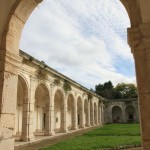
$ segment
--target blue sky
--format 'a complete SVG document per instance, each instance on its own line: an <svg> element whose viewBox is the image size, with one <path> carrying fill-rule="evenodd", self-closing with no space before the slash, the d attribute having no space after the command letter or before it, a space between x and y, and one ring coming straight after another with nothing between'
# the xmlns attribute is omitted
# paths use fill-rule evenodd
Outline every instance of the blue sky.
<svg viewBox="0 0 150 150"><path fill-rule="evenodd" d="M133 57L127 44L127 32L126 34L127 27L130 27L130 23L126 12L123 6L119 0L75 0L44 0L35 10L30 17L26 24L21 38L20 45L20 49L28 53L38 59L42 61L42 60L51 67L71 78L84 86L88 88L94 88L95 85L99 83L103 83L111 79L114 85L121 82L135 82L135 78Z"/></svg>

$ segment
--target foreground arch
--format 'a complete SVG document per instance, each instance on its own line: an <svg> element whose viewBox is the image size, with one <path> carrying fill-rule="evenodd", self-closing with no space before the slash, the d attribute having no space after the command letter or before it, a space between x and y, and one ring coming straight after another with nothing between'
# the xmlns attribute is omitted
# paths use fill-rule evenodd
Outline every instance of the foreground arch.
<svg viewBox="0 0 150 150"><path fill-rule="evenodd" d="M14 123L16 104L15 102L17 98L17 92L18 68L22 59L19 56L19 42L22 29L27 19L31 13L41 0L1 0L0 3L0 49L1 53L0 57L1 63L0 67L1 71L0 74L0 81L1 85L0 92L0 115L1 113L0 122L0 133L3 138L2 139L0 145L0 149L6 149L13 150L14 140L13 135L14 131L10 129L14 129ZM131 23L131 27L128 31L128 41L133 53L136 67L136 72L138 88L139 96L140 106L141 124L143 144L143 150L150 150L150 132L146 132L150 130L150 115L149 117L150 111L149 107L150 103L149 101L150 97L150 76L149 78L150 70L150 58L149 54L150 40L150 7L150 2L146 0L131 0L133 1L125 0L121 0L125 7L129 15ZM11 121L7 122L4 118L7 118Z"/></svg>

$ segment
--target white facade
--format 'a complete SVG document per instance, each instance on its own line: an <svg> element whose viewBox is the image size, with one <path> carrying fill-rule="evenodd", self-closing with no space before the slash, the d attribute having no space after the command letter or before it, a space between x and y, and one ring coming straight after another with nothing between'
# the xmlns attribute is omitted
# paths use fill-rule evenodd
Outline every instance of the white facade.
<svg viewBox="0 0 150 150"><path fill-rule="evenodd" d="M78 130L78 128L83 128L97 125L101 125L103 123L102 118L103 113L102 109L103 105L103 98L90 91L72 80L61 74L30 56L24 52L20 52L20 56L23 58L22 65L19 71L18 83L17 98L16 110L15 119L15 136L17 140L21 140L26 141L34 140L36 135L53 135L58 132L69 132L69 130ZM66 86L70 86L68 90Z"/></svg>

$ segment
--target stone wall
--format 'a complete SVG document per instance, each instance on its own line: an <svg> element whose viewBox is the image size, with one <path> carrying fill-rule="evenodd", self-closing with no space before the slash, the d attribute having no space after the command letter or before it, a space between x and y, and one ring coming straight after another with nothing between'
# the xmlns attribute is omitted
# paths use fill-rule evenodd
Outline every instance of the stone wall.
<svg viewBox="0 0 150 150"><path fill-rule="evenodd" d="M105 101L104 116L105 123L130 123L139 122L139 112L138 103L138 99L119 99L115 100L107 100Z"/></svg>
<svg viewBox="0 0 150 150"><path fill-rule="evenodd" d="M69 130L78 130L79 128L92 127L90 126L100 125L104 122L103 117L103 98L87 89L81 85L69 78L51 68L44 63L37 60L31 56L27 54L20 50L20 55L22 59L21 67L19 69L18 83L16 104L15 123L15 140L29 141L34 140L36 135L49 135L51 136L58 132L69 132Z"/></svg>

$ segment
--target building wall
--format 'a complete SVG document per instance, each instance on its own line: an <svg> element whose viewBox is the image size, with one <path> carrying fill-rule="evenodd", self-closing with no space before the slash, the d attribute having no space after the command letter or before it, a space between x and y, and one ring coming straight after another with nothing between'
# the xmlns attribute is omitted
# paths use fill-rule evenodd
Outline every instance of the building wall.
<svg viewBox="0 0 150 150"><path fill-rule="evenodd" d="M124 123L135 122L139 122L139 112L138 103L138 99L120 99L116 100L109 100L105 101L105 109L104 113L105 123Z"/></svg>
<svg viewBox="0 0 150 150"><path fill-rule="evenodd" d="M56 71L45 64L37 60L25 53L20 51L20 55L23 59L19 72L17 95L18 95L17 100L15 120L16 124L15 129L15 136L17 140L19 139L24 141L33 140L36 135L53 135L58 132L67 132L70 130L76 130L79 128L83 128L102 124L102 117L103 113L102 109L103 105L103 98L90 91L81 85L72 80ZM64 83L67 83L71 88L71 90L67 90L64 86ZM90 113L92 118L90 124Z"/></svg>

